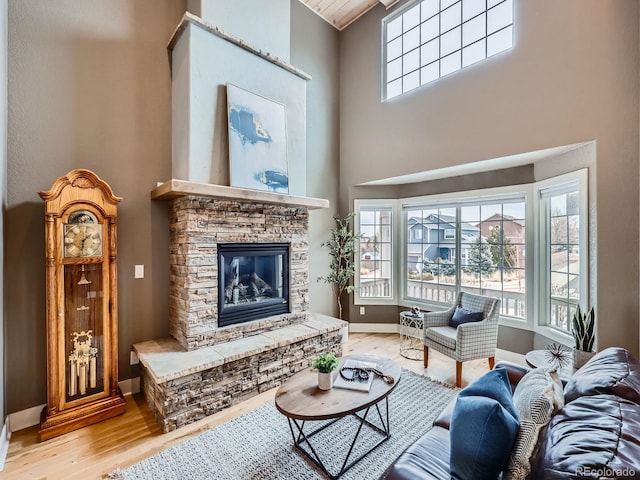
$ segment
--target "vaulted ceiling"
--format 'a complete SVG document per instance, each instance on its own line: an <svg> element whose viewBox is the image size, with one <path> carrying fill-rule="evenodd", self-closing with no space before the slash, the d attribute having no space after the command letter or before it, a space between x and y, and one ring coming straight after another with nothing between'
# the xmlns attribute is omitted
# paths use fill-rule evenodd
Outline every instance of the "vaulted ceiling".
<svg viewBox="0 0 640 480"><path fill-rule="evenodd" d="M343 29L380 3L384 4L387 9L400 0L299 0L322 18L339 30Z"/></svg>

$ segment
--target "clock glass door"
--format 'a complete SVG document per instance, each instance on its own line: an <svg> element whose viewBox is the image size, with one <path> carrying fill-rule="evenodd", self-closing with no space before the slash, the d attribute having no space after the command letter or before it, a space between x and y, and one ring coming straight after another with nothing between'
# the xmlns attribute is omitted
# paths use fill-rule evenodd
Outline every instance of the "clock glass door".
<svg viewBox="0 0 640 480"><path fill-rule="evenodd" d="M66 371L65 379L66 401L69 402L105 391L104 378L104 362L105 358L104 343L104 327L103 316L104 300L102 262L91 264L67 264L63 266L64 271L65 307L65 349Z"/></svg>

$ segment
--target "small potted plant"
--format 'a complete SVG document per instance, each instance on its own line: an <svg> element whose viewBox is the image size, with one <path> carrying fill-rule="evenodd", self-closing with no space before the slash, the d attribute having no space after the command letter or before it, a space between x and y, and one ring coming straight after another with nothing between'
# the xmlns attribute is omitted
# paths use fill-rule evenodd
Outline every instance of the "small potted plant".
<svg viewBox="0 0 640 480"><path fill-rule="evenodd" d="M339 363L338 359L333 352L325 352L318 355L312 364L313 368L318 370L318 388L322 390L328 390L332 388L333 384L333 378L332 371L336 369Z"/></svg>
<svg viewBox="0 0 640 480"><path fill-rule="evenodd" d="M575 369L579 369L594 355L593 348L595 340L595 331L596 315L593 307L586 313L578 306L572 318L572 333L575 341L574 356L574 365Z"/></svg>

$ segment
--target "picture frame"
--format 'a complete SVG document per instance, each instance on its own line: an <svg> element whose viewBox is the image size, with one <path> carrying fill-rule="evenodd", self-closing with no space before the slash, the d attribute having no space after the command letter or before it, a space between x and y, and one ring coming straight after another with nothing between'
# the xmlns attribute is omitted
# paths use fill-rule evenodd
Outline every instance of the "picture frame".
<svg viewBox="0 0 640 480"><path fill-rule="evenodd" d="M289 189L286 124L286 109L285 105L227 82L227 108L229 143L229 156L230 186L288 194Z"/></svg>

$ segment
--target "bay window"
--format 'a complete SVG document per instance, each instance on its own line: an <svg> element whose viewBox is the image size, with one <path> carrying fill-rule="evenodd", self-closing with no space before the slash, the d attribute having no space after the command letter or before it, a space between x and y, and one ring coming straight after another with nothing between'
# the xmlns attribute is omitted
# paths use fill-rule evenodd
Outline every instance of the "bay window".
<svg viewBox="0 0 640 480"><path fill-rule="evenodd" d="M501 319L511 326L525 326L532 329L545 328L552 338L567 339L571 329L570 320L577 305L588 308L588 267L589 259L587 235L587 169L532 184L479 191L391 200L356 200L356 230L361 233L356 272L356 304L399 304L404 306L419 305L426 310L444 309L454 303L458 292L463 291L501 298ZM399 212L394 220L395 208Z"/></svg>

